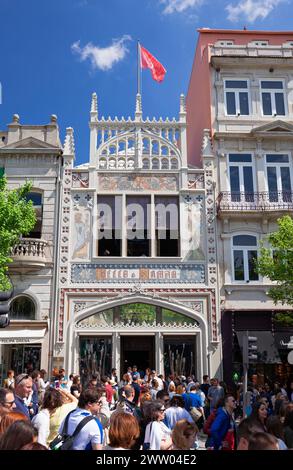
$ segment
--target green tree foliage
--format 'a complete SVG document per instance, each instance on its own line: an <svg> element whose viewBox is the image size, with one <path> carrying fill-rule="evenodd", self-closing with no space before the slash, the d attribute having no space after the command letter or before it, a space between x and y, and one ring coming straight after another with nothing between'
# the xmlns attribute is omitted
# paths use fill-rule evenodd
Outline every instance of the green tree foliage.
<svg viewBox="0 0 293 470"><path fill-rule="evenodd" d="M7 186L7 181L5 177L1 177L0 180L0 291L5 291L11 289L11 284L7 274L8 268L8 264L12 262L10 256L12 247L18 243L21 235L27 235L34 228L36 221L36 216L32 201L27 201L26 196L29 192L31 188L31 183L27 182L21 187L11 190Z"/></svg>
<svg viewBox="0 0 293 470"><path fill-rule="evenodd" d="M277 231L269 235L268 240L271 246L271 250L262 246L257 265L258 272L263 276L267 277L272 281L276 281L276 284L269 290L269 294L273 299L275 304L279 302L283 304L288 304L293 306L293 219L289 216L285 216L277 221L279 227Z"/></svg>
<svg viewBox="0 0 293 470"><path fill-rule="evenodd" d="M274 317L274 321L280 325L283 326L287 326L292 327L293 325L293 312L288 311L286 312L281 312L277 313Z"/></svg>

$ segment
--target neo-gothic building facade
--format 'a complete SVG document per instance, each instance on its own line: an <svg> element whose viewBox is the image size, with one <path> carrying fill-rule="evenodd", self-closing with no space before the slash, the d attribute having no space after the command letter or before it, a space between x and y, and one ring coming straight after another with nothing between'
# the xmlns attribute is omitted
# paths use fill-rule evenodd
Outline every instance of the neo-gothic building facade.
<svg viewBox="0 0 293 470"><path fill-rule="evenodd" d="M54 357L64 363L67 370L78 370L85 380L93 372L105 373L116 367L119 375L126 372L128 366L135 364L141 369L148 367L155 369L160 373L196 374L217 373L221 363L221 353L218 332L216 274L215 204L213 182L213 169L209 156L209 135L204 138L204 168L188 168L186 149L186 112L183 95L180 101L179 120L144 120L141 107L141 96L137 94L135 119L107 120L98 116L97 96L93 94L90 117L90 158L88 163L75 168L72 136L68 136L64 150L64 172L58 265L59 298L54 333Z"/></svg>

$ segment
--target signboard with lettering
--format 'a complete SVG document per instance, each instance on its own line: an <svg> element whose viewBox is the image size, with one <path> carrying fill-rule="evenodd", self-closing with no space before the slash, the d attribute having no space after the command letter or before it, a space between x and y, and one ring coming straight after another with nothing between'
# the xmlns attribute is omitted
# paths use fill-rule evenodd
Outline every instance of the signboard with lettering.
<svg viewBox="0 0 293 470"><path fill-rule="evenodd" d="M149 264L137 264L133 265L125 264L73 264L71 272L71 283L95 283L134 282L136 281L148 283L205 283L205 268L204 264L185 264L169 264L165 265Z"/></svg>

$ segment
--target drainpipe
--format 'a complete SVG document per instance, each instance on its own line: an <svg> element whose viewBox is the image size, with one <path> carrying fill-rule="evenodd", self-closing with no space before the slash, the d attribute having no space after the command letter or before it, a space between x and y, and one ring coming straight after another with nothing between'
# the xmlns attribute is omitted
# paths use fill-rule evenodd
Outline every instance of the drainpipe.
<svg viewBox="0 0 293 470"><path fill-rule="evenodd" d="M48 374L50 374L52 369L52 363L54 348L55 338L56 324L58 317L57 313L58 299L58 286L59 282L58 259L60 239L60 223L61 203L62 203L60 195L61 195L62 173L64 163L63 158L63 152L61 149L59 155L60 157L58 163L58 175L56 178L56 194L55 205L56 209L55 216L54 241L53 269L52 296L51 294L52 302L52 307L51 314L49 322L49 347Z"/></svg>

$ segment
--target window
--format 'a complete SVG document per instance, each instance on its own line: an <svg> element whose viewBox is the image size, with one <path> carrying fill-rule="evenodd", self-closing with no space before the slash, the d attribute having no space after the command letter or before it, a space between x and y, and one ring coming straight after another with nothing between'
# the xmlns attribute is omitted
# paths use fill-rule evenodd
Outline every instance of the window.
<svg viewBox="0 0 293 470"><path fill-rule="evenodd" d="M255 262L257 259L257 239L255 236L247 235L238 235L233 237L233 247L232 245L233 255L234 279L236 281L257 281L259 278L255 268Z"/></svg>
<svg viewBox="0 0 293 470"><path fill-rule="evenodd" d="M257 41L253 41L248 44L248 45L253 47L258 46L258 47L260 46L264 47L269 45L269 42L266 40L255 40Z"/></svg>
<svg viewBox="0 0 293 470"><path fill-rule="evenodd" d="M97 209L98 223L98 235L97 248L98 256L121 256L121 238L122 216L122 200L121 196L99 196L98 199Z"/></svg>
<svg viewBox="0 0 293 470"><path fill-rule="evenodd" d="M35 306L34 302L28 297L26 296L19 296L12 300L12 301L10 305L10 318L13 320L35 320Z"/></svg>
<svg viewBox="0 0 293 470"><path fill-rule="evenodd" d="M150 223L148 223L150 216L151 198L148 196L127 196L126 201L127 205L126 209L127 215L127 256L150 256L151 244L151 235L149 232Z"/></svg>
<svg viewBox="0 0 293 470"><path fill-rule="evenodd" d="M227 115L233 115L231 116L240 115L249 115L249 105L248 84L247 80L225 80L225 91L226 111Z"/></svg>
<svg viewBox="0 0 293 470"><path fill-rule="evenodd" d="M237 202L245 201L246 202L254 202L254 182L253 173L252 158L251 154L229 154L229 176L230 182L231 200Z"/></svg>
<svg viewBox="0 0 293 470"><path fill-rule="evenodd" d="M291 183L292 179L291 170L289 162L289 156L285 154L266 154L267 178L267 182L269 197L269 202L290 202L292 199L292 188Z"/></svg>
<svg viewBox="0 0 293 470"><path fill-rule="evenodd" d="M155 198L156 231L156 256L164 256L175 257L179 256L179 208L178 197L166 196L159 196Z"/></svg>
<svg viewBox="0 0 293 470"><path fill-rule="evenodd" d="M32 231L27 235L23 238L33 238L40 239L42 235L42 217L43 213L42 194L39 192L31 192L26 195L26 200L29 201L31 200L33 204L35 210L36 216L36 223Z"/></svg>
<svg viewBox="0 0 293 470"><path fill-rule="evenodd" d="M286 115L285 111L284 90L283 91L284 86L283 81L261 81L261 91L262 105L263 115L275 116L279 115Z"/></svg>

